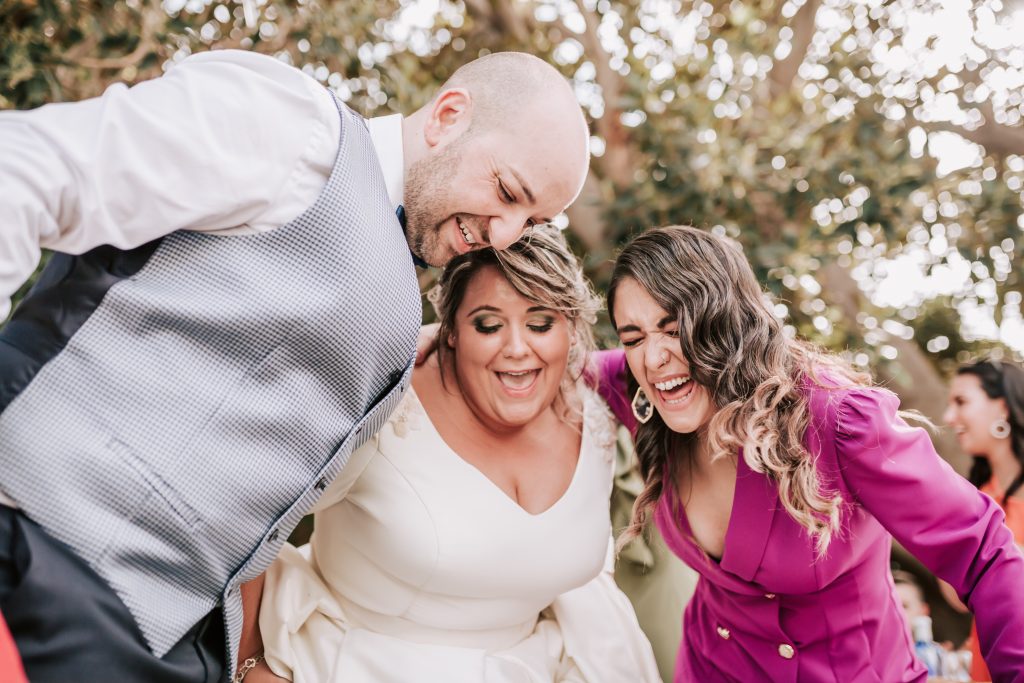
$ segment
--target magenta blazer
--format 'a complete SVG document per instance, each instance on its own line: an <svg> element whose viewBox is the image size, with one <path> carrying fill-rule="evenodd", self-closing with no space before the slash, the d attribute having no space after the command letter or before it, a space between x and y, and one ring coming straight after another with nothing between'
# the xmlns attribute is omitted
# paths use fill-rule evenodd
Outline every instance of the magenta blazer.
<svg viewBox="0 0 1024 683"><path fill-rule="evenodd" d="M1024 682L1024 557L1014 543L1000 507L961 477L938 456L926 431L908 426L897 414L898 400L893 393L877 388L829 389L809 388L811 421L805 439L825 486L843 496L842 531L819 561L807 533L781 507L775 482L751 470L740 456L733 509L720 562L710 558L693 540L682 506L673 506L673 492L661 497L654 518L669 547L702 576L684 615L684 639L677 660L675 682L897 683L926 681L926 670L916 659L889 568L892 536L937 575L950 583L976 616L982 651L996 682ZM615 351L596 354L600 390L625 425L636 427L625 395L625 354Z"/></svg>

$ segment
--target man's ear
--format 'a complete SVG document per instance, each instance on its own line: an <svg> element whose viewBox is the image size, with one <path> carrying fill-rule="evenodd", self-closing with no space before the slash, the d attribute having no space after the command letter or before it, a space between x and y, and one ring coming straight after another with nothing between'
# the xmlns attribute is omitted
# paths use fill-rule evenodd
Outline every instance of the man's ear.
<svg viewBox="0 0 1024 683"><path fill-rule="evenodd" d="M444 91L439 94L431 107L424 128L424 140L430 148L446 145L464 133L470 126L473 113L473 102L469 91L464 88L453 88Z"/></svg>

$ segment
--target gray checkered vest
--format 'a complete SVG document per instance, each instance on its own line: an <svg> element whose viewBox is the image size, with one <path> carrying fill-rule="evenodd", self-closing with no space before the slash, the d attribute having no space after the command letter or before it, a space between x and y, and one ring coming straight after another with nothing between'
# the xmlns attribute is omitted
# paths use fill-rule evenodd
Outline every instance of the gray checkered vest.
<svg viewBox="0 0 1024 683"><path fill-rule="evenodd" d="M68 545L114 588L132 613L154 655L161 656L216 605L223 602L230 663L235 660L241 624L239 585L264 571L294 527L347 462L350 453L384 424L408 384L421 314L419 287L408 246L391 204L365 122L341 105L342 133L336 163L323 192L309 209L288 224L266 233L238 237L180 231L163 238L137 272L114 283L58 353L41 365L0 414L0 485L45 531Z"/></svg>

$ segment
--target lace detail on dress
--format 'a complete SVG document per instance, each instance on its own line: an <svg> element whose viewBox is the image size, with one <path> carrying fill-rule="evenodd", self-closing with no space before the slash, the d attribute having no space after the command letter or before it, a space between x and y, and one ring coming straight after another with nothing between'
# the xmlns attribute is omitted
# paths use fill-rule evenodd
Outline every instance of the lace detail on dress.
<svg viewBox="0 0 1024 683"><path fill-rule="evenodd" d="M389 420L395 435L400 438L406 438L410 429L419 431L422 427L422 420L426 418L425 410L411 384L405 396Z"/></svg>

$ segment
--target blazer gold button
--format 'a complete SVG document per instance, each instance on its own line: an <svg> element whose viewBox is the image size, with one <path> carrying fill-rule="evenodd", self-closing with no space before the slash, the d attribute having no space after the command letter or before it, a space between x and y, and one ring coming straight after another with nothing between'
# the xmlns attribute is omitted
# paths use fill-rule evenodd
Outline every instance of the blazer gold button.
<svg viewBox="0 0 1024 683"><path fill-rule="evenodd" d="M727 640L729 639L731 635L729 630L725 627L719 626L717 628L717 632L720 637Z"/></svg>
<svg viewBox="0 0 1024 683"><path fill-rule="evenodd" d="M788 660L793 658L795 654L794 648L790 645L785 643L779 645L778 650L779 655L784 658Z"/></svg>
<svg viewBox="0 0 1024 683"><path fill-rule="evenodd" d="M775 599L776 595L777 594L771 593L765 593L764 596L767 599L772 600L770 599Z"/></svg>

